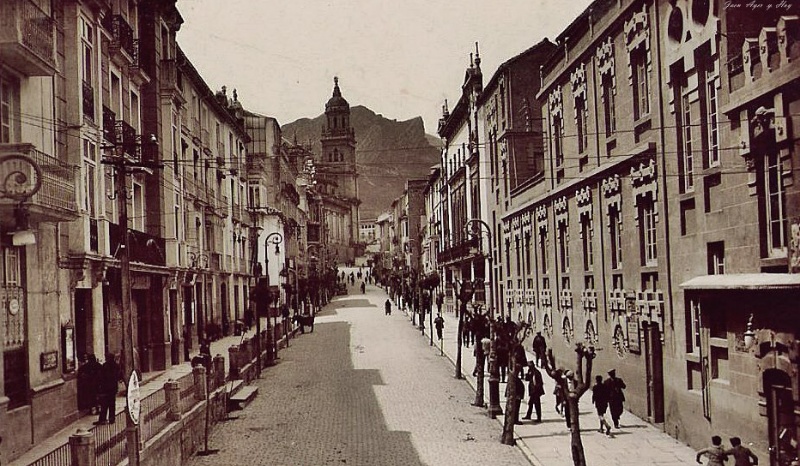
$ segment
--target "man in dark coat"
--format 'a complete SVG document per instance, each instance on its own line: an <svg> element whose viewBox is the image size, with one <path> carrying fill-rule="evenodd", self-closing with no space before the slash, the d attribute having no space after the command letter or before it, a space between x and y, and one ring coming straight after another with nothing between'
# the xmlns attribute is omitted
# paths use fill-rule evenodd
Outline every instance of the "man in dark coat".
<svg viewBox="0 0 800 466"><path fill-rule="evenodd" d="M595 406L598 416L600 424L600 432L610 436L611 427L607 420L605 415L608 408L608 396L607 389L603 382L602 376L599 375L595 377L596 382L592 389L592 402Z"/></svg>
<svg viewBox="0 0 800 466"><path fill-rule="evenodd" d="M98 394L98 399L100 407L99 418L94 424L110 424L114 422L115 418L115 406L116 396L118 389L118 383L122 378L120 368L113 353L107 353L105 361L100 370L97 390Z"/></svg>
<svg viewBox="0 0 800 466"><path fill-rule="evenodd" d="M385 315L391 315L391 309L392 303L391 305L391 300L387 298L387 299L385 302Z"/></svg>
<svg viewBox="0 0 800 466"><path fill-rule="evenodd" d="M444 325L444 320L439 312L438 314L437 312L437 316L434 320L434 324L436 331L438 340L442 340L442 333Z"/></svg>
<svg viewBox="0 0 800 466"><path fill-rule="evenodd" d="M528 371L525 378L528 382L528 407L526 415L522 418L530 420L533 409L535 408L537 419L534 421L537 423L541 422L541 403L540 398L544 393L544 387L541 373L535 366L534 362L530 361L528 364Z"/></svg>
<svg viewBox="0 0 800 466"><path fill-rule="evenodd" d="M541 334L541 332L537 332L532 342L532 347L535 357L537 367L543 367L543 362L545 358L547 347L546 342L544 338Z"/></svg>
<svg viewBox="0 0 800 466"><path fill-rule="evenodd" d="M627 387L621 378L616 377L616 371L613 369L608 372L609 377L604 382L605 387L606 385L610 411L615 428L619 428L619 420L623 411L623 406L625 399L623 390Z"/></svg>

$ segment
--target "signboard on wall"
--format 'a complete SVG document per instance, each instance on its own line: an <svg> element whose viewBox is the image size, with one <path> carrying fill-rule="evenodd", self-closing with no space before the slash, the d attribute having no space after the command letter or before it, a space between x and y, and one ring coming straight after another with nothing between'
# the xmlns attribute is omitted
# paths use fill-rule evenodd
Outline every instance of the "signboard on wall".
<svg viewBox="0 0 800 466"><path fill-rule="evenodd" d="M40 369L42 372L55 369L58 367L58 351L52 351L48 352L40 353Z"/></svg>
<svg viewBox="0 0 800 466"><path fill-rule="evenodd" d="M627 325L627 333L628 351L636 353L640 352L640 329L639 316L635 314L628 316Z"/></svg>

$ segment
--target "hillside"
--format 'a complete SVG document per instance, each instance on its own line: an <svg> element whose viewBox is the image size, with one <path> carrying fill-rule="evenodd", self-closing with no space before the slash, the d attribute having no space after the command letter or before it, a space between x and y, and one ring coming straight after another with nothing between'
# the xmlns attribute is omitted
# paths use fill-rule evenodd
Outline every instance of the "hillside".
<svg viewBox="0 0 800 466"><path fill-rule="evenodd" d="M353 106L351 110L350 122L354 129L357 143L356 154L359 176L359 191L362 202L360 215L362 219L373 218L390 207L392 201L403 193L406 179L427 177L432 166L438 163L440 152L438 147L431 144L439 141L436 137L426 134L422 118L418 117L405 121L388 119L363 106ZM319 154L321 149L320 136L325 120L324 114L312 119L303 118L282 126L283 136L292 141L296 133L298 143L311 143L315 154Z"/></svg>

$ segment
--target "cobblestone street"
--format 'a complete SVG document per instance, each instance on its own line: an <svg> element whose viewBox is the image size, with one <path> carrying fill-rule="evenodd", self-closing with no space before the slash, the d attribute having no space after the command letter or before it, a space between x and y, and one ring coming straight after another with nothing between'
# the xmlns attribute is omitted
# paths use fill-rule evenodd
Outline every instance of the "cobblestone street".
<svg viewBox="0 0 800 466"><path fill-rule="evenodd" d="M221 450L212 456L192 458L191 465L404 465L461 465L466 464L525 465L530 463L519 450L499 443L500 425L469 404L475 394L468 384L453 378L453 365L428 345L428 340L410 328L406 315L396 309L391 316L384 316L383 305L386 294L370 285L365 296L352 289L350 295L337 298L317 316L315 331L292 340L290 348L281 351L278 365L262 372L261 379L254 381L260 392L253 402L242 411L232 413L237 419L221 423L214 430L208 448Z"/></svg>

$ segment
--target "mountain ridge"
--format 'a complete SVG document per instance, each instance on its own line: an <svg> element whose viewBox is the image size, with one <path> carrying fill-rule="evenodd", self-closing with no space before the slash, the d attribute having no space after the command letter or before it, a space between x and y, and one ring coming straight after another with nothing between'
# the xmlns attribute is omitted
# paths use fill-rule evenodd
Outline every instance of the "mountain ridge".
<svg viewBox="0 0 800 466"><path fill-rule="evenodd" d="M359 179L359 196L362 200L360 215L362 219L376 218L380 213L390 208L391 202L403 193L406 179L426 178L430 173L431 168L439 163L440 145L431 144L439 142L439 138L425 133L424 122L420 116L401 121L387 118L362 105L351 106L350 121L355 133L356 143L356 160ZM325 114L312 118L304 117L283 125L282 130L284 137L291 140L295 137L299 144L308 143L317 156L321 153L321 145L320 138L325 121Z"/></svg>

